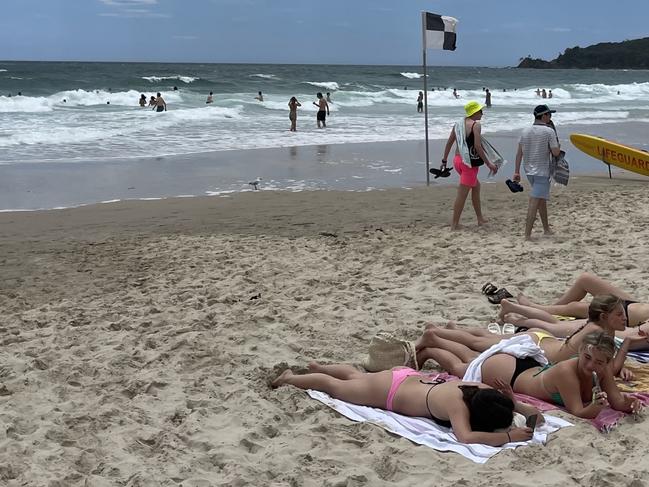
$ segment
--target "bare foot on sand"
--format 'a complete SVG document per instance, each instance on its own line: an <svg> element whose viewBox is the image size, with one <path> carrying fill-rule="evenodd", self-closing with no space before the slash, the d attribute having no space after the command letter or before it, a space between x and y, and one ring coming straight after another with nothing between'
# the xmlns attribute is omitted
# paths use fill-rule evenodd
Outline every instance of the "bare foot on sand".
<svg viewBox="0 0 649 487"><path fill-rule="evenodd" d="M457 327L457 322L453 320L449 320L446 324L445 327L447 329L456 329Z"/></svg>
<svg viewBox="0 0 649 487"><path fill-rule="evenodd" d="M507 299L502 299L500 303L501 308L499 314L499 320L501 320L501 322L504 322L505 315L509 313L513 312L512 307L513 303Z"/></svg>
<svg viewBox="0 0 649 487"><path fill-rule="evenodd" d="M310 362L309 362L307 366L310 372L321 372L322 367L318 362L312 361Z"/></svg>
<svg viewBox="0 0 649 487"><path fill-rule="evenodd" d="M488 224L488 220L484 218L480 219L478 219L478 226L483 226L487 224Z"/></svg>
<svg viewBox="0 0 649 487"><path fill-rule="evenodd" d="M273 388L275 388L287 383L287 381L290 377L294 375L292 371L289 369L287 369L274 380L271 384Z"/></svg>
<svg viewBox="0 0 649 487"><path fill-rule="evenodd" d="M522 293L519 293L517 297L517 300L519 304L526 306L532 306L532 303L529 298Z"/></svg>
<svg viewBox="0 0 649 487"><path fill-rule="evenodd" d="M438 326L438 325L432 322L426 322L424 326L424 330L426 330L432 328L437 328Z"/></svg>

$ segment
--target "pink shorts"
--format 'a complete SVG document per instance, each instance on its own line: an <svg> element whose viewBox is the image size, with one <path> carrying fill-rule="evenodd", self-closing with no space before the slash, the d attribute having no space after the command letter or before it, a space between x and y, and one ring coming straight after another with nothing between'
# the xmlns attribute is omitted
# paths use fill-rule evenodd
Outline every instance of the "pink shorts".
<svg viewBox="0 0 649 487"><path fill-rule="evenodd" d="M474 187L478 184L478 178L479 166L474 167L470 167L464 164L460 155L456 154L453 161L454 167L460 177L460 184L465 186Z"/></svg>
<svg viewBox="0 0 649 487"><path fill-rule="evenodd" d="M391 411L393 410L393 401L397 391L400 386L407 377L414 375L422 375L417 371L411 368L403 367L405 368L393 369L392 372L392 381L390 389L387 396L386 405L386 410Z"/></svg>

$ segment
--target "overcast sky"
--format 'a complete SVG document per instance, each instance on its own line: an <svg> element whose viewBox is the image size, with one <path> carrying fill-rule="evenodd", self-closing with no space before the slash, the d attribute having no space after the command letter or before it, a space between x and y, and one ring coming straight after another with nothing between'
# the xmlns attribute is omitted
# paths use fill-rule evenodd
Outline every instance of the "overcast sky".
<svg viewBox="0 0 649 487"><path fill-rule="evenodd" d="M456 52L430 51L428 63L432 65L512 66L525 55L552 59L566 48L649 36L649 2L645 0L542 0L427 0L47 0L2 0L0 22L0 60L66 60L99 61L285 63L376 64L419 64L421 56L421 32L420 11L425 10L459 18Z"/></svg>

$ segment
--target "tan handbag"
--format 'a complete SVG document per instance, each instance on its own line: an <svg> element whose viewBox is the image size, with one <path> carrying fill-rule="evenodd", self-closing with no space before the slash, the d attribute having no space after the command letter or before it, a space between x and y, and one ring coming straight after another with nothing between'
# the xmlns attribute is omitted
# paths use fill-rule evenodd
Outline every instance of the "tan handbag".
<svg viewBox="0 0 649 487"><path fill-rule="evenodd" d="M368 356L363 366L368 372L376 372L402 366L409 367L419 371L414 344L410 341L399 339L390 333L386 332L380 332L373 337L369 345Z"/></svg>

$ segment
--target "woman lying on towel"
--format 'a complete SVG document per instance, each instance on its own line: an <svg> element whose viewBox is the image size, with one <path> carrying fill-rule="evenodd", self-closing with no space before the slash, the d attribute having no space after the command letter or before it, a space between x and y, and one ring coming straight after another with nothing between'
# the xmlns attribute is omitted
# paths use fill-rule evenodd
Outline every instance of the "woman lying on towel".
<svg viewBox="0 0 649 487"><path fill-rule="evenodd" d="M518 334L528 334L532 339L542 350L550 363L557 363L572 358L577 354L583 340L588 334L595 332L603 332L613 337L615 332L624 330L626 319L621 301L618 297L611 295L603 295L594 297L590 304L588 313L589 317L588 321L575 332L566 339L557 338L544 330L534 329ZM483 352L501 341L505 336L490 334L485 334L453 329L442 329L429 325L415 345L417 353L417 362L422 366L429 357L426 348L436 348L439 339L446 341L456 342L469 348L474 358L479 354L475 352ZM623 367L626 354L632 342L632 338L625 338L612 363L614 376L619 374Z"/></svg>
<svg viewBox="0 0 649 487"><path fill-rule="evenodd" d="M533 436L531 428L512 427L506 431L494 432L498 429L509 428L512 424L514 410L526 416L541 413L535 408L515 401L509 387L501 383L504 393L484 384L458 381L427 381L425 375L410 368L399 368L371 373L362 372L350 365L323 365L313 362L308 365L311 372L303 375L295 375L289 368L273 381L274 388L288 383L304 390L311 389L324 392L335 398L354 404L384 409L408 416L430 418L436 423L445 427L451 427L458 441L465 443L479 443L494 446L500 446L510 442L528 441Z"/></svg>
<svg viewBox="0 0 649 487"><path fill-rule="evenodd" d="M501 312L500 317L503 322L510 323L527 329L536 328L547 331L556 337L566 337L574 334L581 330L589 320L583 319L562 320L540 309L520 304L505 299L501 301ZM623 331L615 330L616 344L621 347L624 339L627 338L628 351L649 350L649 325L646 321L634 327L626 327Z"/></svg>
<svg viewBox="0 0 649 487"><path fill-rule="evenodd" d="M622 301L629 327L634 327L649 320L649 303L642 303L635 300L626 292L592 273L582 273L568 290L554 303L550 305L542 305L534 303L524 295L519 295L518 300L519 304L533 307L547 312L553 315L571 316L577 318L588 318L588 303L581 301L589 294L593 295L610 294L619 297Z"/></svg>
<svg viewBox="0 0 649 487"><path fill-rule="evenodd" d="M565 407L573 415L583 418L594 418L606 407L629 413L639 412L642 406L637 399L622 394L616 384L609 365L615 353L615 345L613 339L604 332L588 333L581 341L579 351L577 356L556 364L541 365L531 357L518 358L508 353L497 353L479 362L472 364L475 352L460 344L438 338L434 348L429 348L426 353L448 372L459 377L472 376L487 384L509 383L514 391Z"/></svg>

